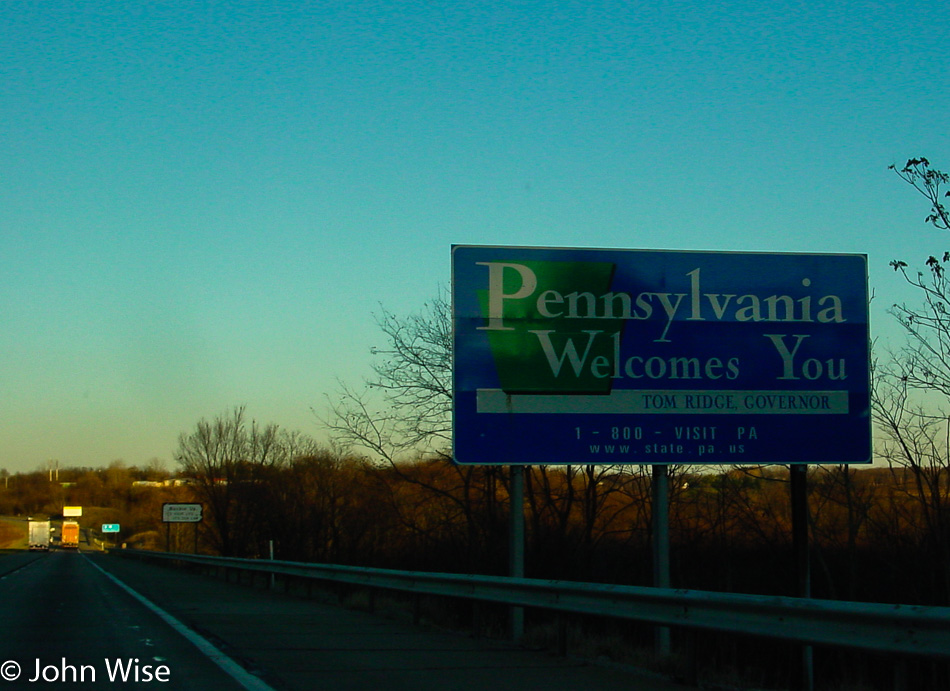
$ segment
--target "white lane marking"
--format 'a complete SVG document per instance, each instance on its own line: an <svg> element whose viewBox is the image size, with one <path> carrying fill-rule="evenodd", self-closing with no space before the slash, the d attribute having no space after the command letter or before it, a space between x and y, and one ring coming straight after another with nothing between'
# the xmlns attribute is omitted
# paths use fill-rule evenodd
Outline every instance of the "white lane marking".
<svg viewBox="0 0 950 691"><path fill-rule="evenodd" d="M30 567L34 565L42 556L38 556L33 559L10 570L0 575L0 580L4 580L8 577L12 575L17 574Z"/></svg>
<svg viewBox="0 0 950 691"><path fill-rule="evenodd" d="M197 647L203 654L214 662L246 689L250 691L276 691L259 678L253 675L207 640L189 628L184 624L93 562L87 557L89 563L117 585L156 614L171 627Z"/></svg>

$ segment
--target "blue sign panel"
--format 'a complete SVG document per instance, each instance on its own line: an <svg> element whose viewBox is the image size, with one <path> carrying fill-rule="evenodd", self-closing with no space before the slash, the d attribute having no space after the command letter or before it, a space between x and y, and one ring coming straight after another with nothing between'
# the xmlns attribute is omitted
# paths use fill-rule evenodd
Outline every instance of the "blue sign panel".
<svg viewBox="0 0 950 691"><path fill-rule="evenodd" d="M867 269L865 255L735 253L460 246L452 247L454 346L454 457L460 464L607 464L868 463L871 459Z"/></svg>
<svg viewBox="0 0 950 691"><path fill-rule="evenodd" d="M120 532L120 524L102 524L101 531L103 533L116 533Z"/></svg>

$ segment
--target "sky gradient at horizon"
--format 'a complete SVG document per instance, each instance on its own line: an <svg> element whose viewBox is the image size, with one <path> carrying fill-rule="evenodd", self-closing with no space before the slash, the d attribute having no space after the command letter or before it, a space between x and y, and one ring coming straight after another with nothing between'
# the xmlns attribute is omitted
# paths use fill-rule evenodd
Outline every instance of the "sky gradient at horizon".
<svg viewBox="0 0 950 691"><path fill-rule="evenodd" d="M132 5L116 2L0 3L0 167L0 469L28 472L55 458L63 465L145 464L156 457L170 463L179 433L243 403L251 417L324 438L317 416L342 381L357 385L369 372L371 346L381 344L373 313L414 311L448 283L451 244L486 244L808 252L868 253L874 334L890 336L886 304L916 299L887 265L896 256L915 264L945 248L943 235L923 223L927 203L886 169L920 154L949 169L946 42L950 20L925 4L863 3L533 2L365 2Z"/></svg>

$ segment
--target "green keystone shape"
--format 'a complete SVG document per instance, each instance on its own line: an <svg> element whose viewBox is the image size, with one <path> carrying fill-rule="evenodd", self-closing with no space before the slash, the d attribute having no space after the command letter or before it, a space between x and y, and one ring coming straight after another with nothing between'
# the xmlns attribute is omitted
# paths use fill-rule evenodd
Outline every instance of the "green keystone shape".
<svg viewBox="0 0 950 691"><path fill-rule="evenodd" d="M579 318L568 316L570 301L576 301L580 314L587 314L585 294L599 296L609 292L615 265L609 262L520 261L516 263L533 271L537 279L537 288L532 294L520 299L505 299L503 306L503 320L506 330L487 330L490 347L503 391L507 393L566 394L608 394L613 380L608 376L596 377L590 364L598 357L613 361L616 334L623 323L613 319ZM522 288L523 280L518 271L508 270L503 275L503 293L516 296ZM543 316L539 308L539 299L547 291L554 291L565 299L563 303L547 302L547 311L563 313L556 317ZM487 289L477 291L481 313L487 324L489 295ZM603 332L594 336L591 331Z"/></svg>

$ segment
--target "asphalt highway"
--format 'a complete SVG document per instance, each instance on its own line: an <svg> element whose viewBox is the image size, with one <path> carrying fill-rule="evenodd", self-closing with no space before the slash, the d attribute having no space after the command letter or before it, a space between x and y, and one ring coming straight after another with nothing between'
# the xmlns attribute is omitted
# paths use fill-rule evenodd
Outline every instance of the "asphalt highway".
<svg viewBox="0 0 950 691"><path fill-rule="evenodd" d="M11 554L0 558L0 690L58 688L133 689L149 688L234 691L245 688L159 616L126 591L82 553L75 551L52 551L48 553Z"/></svg>
<svg viewBox="0 0 950 691"><path fill-rule="evenodd" d="M661 679L515 647L505 642L478 640L462 634L415 626L408 622L280 593L240 585L127 558L95 552L55 551L46 554L10 553L0 556L0 690L57 688L198 690L207 691L522 691L676 691L684 688Z"/></svg>

